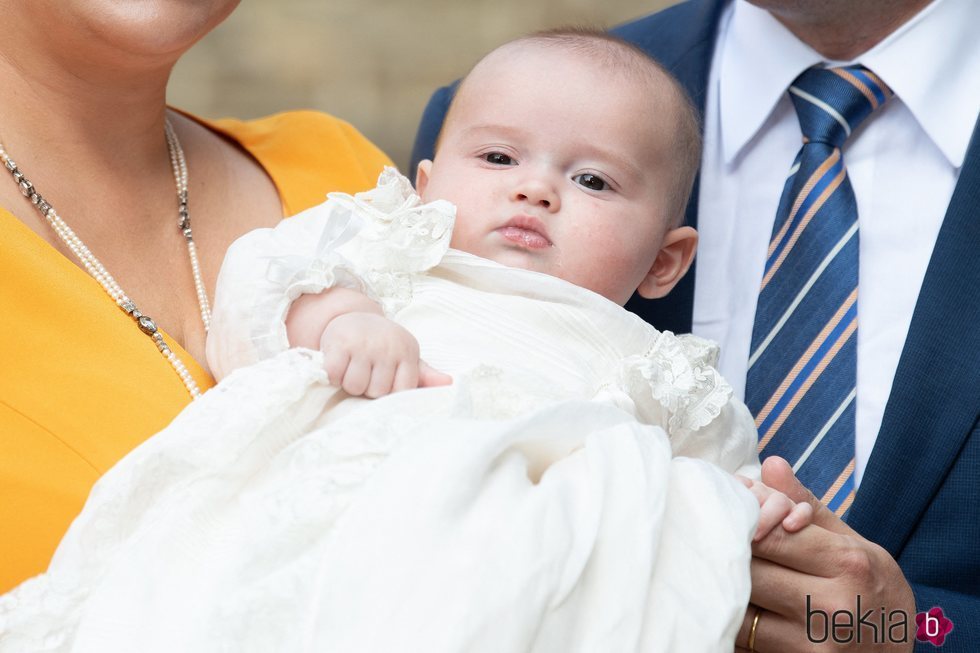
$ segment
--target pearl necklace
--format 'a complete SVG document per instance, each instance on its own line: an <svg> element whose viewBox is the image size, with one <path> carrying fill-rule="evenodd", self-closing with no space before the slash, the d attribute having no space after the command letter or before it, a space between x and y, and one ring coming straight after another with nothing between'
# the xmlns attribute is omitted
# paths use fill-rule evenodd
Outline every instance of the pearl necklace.
<svg viewBox="0 0 980 653"><path fill-rule="evenodd" d="M77 257L86 271L97 281L121 309L135 321L137 327L152 340L159 351L174 369L193 399L200 397L200 390L184 364L166 343L154 320L140 312L135 303L126 294L97 258L92 254L78 236L62 219L48 201L42 197L9 156L0 141L0 159L19 186L22 193L48 222L62 241ZM210 326L211 310L202 278L195 244L193 240L188 209L187 167L183 151L171 124L168 119L165 123L165 133L178 196L178 227L186 240L201 317L206 333Z"/></svg>

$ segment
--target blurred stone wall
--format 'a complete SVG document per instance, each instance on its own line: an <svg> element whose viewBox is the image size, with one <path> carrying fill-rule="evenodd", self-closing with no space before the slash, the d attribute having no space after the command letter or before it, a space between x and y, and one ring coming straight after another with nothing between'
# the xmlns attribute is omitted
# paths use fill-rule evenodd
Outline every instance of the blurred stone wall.
<svg viewBox="0 0 980 653"><path fill-rule="evenodd" d="M227 116L251 118L290 109L311 108L325 111L350 121L391 156L399 168L407 166L415 129L429 95L434 89L464 74L483 54L506 40L534 30L567 25L590 25L609 27L673 4L674 0L414 0L244 0L234 14L183 58L173 74L168 102L207 118Z"/></svg>

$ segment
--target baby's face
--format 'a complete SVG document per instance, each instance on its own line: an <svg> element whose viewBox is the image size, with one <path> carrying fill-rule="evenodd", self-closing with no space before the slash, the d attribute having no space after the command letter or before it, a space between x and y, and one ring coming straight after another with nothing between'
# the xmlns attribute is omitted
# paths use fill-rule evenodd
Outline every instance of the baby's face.
<svg viewBox="0 0 980 653"><path fill-rule="evenodd" d="M468 78L446 123L434 162L420 165L418 186L424 200L445 199L454 203L458 210L451 246L506 265L550 274L592 290L622 305L649 273L668 227L667 206L672 174L668 139L659 118L663 110L650 90L620 74L614 74L581 55L557 49L526 46L492 54Z"/></svg>

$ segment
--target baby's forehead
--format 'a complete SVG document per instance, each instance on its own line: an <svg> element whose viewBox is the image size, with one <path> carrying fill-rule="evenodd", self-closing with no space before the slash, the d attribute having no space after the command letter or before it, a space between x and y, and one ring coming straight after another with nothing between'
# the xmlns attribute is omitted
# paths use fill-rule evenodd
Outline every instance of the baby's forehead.
<svg viewBox="0 0 980 653"><path fill-rule="evenodd" d="M593 129L613 120L628 122L641 132L647 127L672 123L677 111L671 104L680 104L668 78L656 71L642 70L588 50L562 48L517 42L496 50L479 62L458 88L446 121L447 130L459 128L461 123L483 121L487 115L497 115L512 121L531 120L542 109L548 111L554 121L569 116L576 107L588 112L593 125L582 125Z"/></svg>
<svg viewBox="0 0 980 653"><path fill-rule="evenodd" d="M596 39L568 42L539 41L529 38L507 43L493 50L476 64L466 79L479 81L503 75L521 74L527 71L547 71L553 74L573 74L591 71L602 71L616 81L620 78L629 79L638 84L646 83L656 87L667 81L657 65L643 54L624 50L620 44Z"/></svg>
<svg viewBox="0 0 980 653"><path fill-rule="evenodd" d="M567 42L538 41L531 38L508 43L493 51L477 63L458 88L455 103L462 101L488 102L501 95L510 96L521 92L528 86L559 86L564 91L582 96L581 101L599 100L604 97L634 99L633 111L639 103L648 114L669 120L677 108L682 106L686 99L670 76L644 54L632 51L628 46L600 39L584 39ZM605 103L605 110L617 113L630 109L617 103Z"/></svg>

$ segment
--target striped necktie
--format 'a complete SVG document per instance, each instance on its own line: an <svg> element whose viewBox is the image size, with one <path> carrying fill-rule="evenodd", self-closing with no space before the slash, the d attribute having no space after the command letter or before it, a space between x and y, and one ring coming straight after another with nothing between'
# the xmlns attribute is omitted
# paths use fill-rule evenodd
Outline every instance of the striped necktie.
<svg viewBox="0 0 980 653"><path fill-rule="evenodd" d="M788 89L803 133L803 145L793 164L781 196L760 289L752 337L746 388L746 403L757 421L760 456L780 455L792 465L800 481L840 517L844 515L854 499L854 477L858 267L858 219L856 202L840 150L851 133L892 95L890 89L872 72L858 65L839 68L812 67L800 75Z"/></svg>

